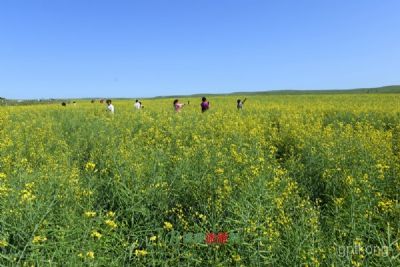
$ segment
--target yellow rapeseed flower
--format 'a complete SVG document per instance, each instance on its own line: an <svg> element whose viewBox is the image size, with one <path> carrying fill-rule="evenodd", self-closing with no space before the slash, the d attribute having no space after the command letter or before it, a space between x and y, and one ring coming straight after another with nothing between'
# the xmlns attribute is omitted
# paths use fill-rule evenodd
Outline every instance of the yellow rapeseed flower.
<svg viewBox="0 0 400 267"><path fill-rule="evenodd" d="M392 210L395 204L392 200L388 199L384 199L386 200L382 200L378 202L378 207L384 212L388 212Z"/></svg>
<svg viewBox="0 0 400 267"><path fill-rule="evenodd" d="M31 191L25 189L21 191L21 201L24 202L30 202L37 198L36 197Z"/></svg>
<svg viewBox="0 0 400 267"><path fill-rule="evenodd" d="M108 211L106 215L108 217L115 217L115 212L111 211Z"/></svg>
<svg viewBox="0 0 400 267"><path fill-rule="evenodd" d="M113 229L117 228L117 224L112 220L107 219L105 222L106 225Z"/></svg>
<svg viewBox="0 0 400 267"><path fill-rule="evenodd" d="M102 237L102 234L95 230L94 229L91 233L91 237L93 237L99 239Z"/></svg>
<svg viewBox="0 0 400 267"><path fill-rule="evenodd" d="M4 185L0 185L0 197L3 196L8 196L8 194L11 190L7 187Z"/></svg>
<svg viewBox="0 0 400 267"><path fill-rule="evenodd" d="M88 171L93 171L95 169L96 165L95 163L91 162L87 162L85 166L85 170Z"/></svg>
<svg viewBox="0 0 400 267"><path fill-rule="evenodd" d="M0 248L4 248L8 246L8 242L5 240L0 240Z"/></svg>
<svg viewBox="0 0 400 267"><path fill-rule="evenodd" d="M171 230L173 227L173 226L170 222L166 221L165 220L163 228L167 230Z"/></svg>
<svg viewBox="0 0 400 267"><path fill-rule="evenodd" d="M135 255L139 257L140 256L145 256L149 253L145 250L141 250L137 249L135 251Z"/></svg>
<svg viewBox="0 0 400 267"><path fill-rule="evenodd" d="M201 220L205 221L207 217L207 216L200 213L199 212L198 216Z"/></svg>
<svg viewBox="0 0 400 267"><path fill-rule="evenodd" d="M41 243L46 241L47 239L46 237L42 236L38 235L40 236L34 236L33 240L32 241L33 244L36 244Z"/></svg>
<svg viewBox="0 0 400 267"><path fill-rule="evenodd" d="M157 237L158 236L152 236L151 238L150 236L150 241L156 241Z"/></svg>
<svg viewBox="0 0 400 267"><path fill-rule="evenodd" d="M338 206L342 206L343 202L344 202L344 198L335 198L334 201L335 205Z"/></svg>
<svg viewBox="0 0 400 267"><path fill-rule="evenodd" d="M21 190L21 202L29 203L30 202L36 199L36 197L33 193L32 191L35 183L33 182L29 183L26 183L25 185L25 189Z"/></svg>
<svg viewBox="0 0 400 267"><path fill-rule="evenodd" d="M241 259L240 255L236 254L232 256L232 258L235 262L239 262Z"/></svg>
<svg viewBox="0 0 400 267"><path fill-rule="evenodd" d="M95 217L96 216L96 212L92 211L86 211L84 214L86 217L91 218Z"/></svg>
<svg viewBox="0 0 400 267"><path fill-rule="evenodd" d="M215 171L216 174L223 174L224 173L224 169L220 168L217 168Z"/></svg>
<svg viewBox="0 0 400 267"><path fill-rule="evenodd" d="M87 257L91 259L94 259L95 255L94 257L94 252L92 251L88 251L86 254Z"/></svg>

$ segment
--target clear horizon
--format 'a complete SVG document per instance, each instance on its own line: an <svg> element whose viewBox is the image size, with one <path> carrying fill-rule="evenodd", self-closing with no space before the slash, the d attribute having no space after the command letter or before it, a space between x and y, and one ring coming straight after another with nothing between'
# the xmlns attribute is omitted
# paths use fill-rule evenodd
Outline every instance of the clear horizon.
<svg viewBox="0 0 400 267"><path fill-rule="evenodd" d="M398 73L400 62L400 53L398 48L400 21L397 12L400 8L400 2L394 0L374 1L327 1L306 0L301 2L285 0L273 3L266 1L215 1L207 0L199 2L175 1L92 1L40 0L36 1L7 0L0 2L0 97L11 99L85 98L100 97L142 98L171 95L187 95L205 93L221 94L234 92L284 90L317 90L366 88L400 84Z"/></svg>
<svg viewBox="0 0 400 267"><path fill-rule="evenodd" d="M190 97L200 95L205 95L203 96L212 95L225 95L245 94L246 92L250 94L253 93L276 92L283 91L281 92L290 91L300 91L298 92L305 91L341 91L363 89L376 89L384 87L399 86L399 85L384 85L382 86L371 87L359 88L338 88L334 89L330 88L316 89L277 89L254 91L237 91L233 92L217 93L203 92L192 94L158 95L144 97L138 96L133 97L127 96L122 97L120 96L109 97L107 96L97 96L67 97L63 97L51 98L53 97L45 98L5 98L8 100L21 100L25 101L34 100L32 101L39 100L48 100L52 99L59 100L64 100L71 99L69 100L78 99L104 99L108 98L121 99L141 99L163 97L181 97L185 96Z"/></svg>

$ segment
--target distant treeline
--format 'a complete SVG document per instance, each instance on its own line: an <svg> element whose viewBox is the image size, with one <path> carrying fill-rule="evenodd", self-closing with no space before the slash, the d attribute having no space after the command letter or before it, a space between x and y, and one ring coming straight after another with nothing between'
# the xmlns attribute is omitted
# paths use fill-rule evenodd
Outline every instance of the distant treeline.
<svg viewBox="0 0 400 267"><path fill-rule="evenodd" d="M210 96L238 95L292 95L315 94L365 94L396 93L400 93L400 85L393 85L391 86L387 86L371 88L343 89L315 90L276 90L264 91L242 92L237 92L222 94L209 93L205 94L179 95L159 96L153 97L153 99L160 98L168 98L191 97L200 97L205 95ZM44 99L16 100L12 100L0 97L0 105L22 105L43 104L66 103L66 104L73 103L74 100L68 99ZM96 102L101 101L101 98L96 98L92 99L88 98L83 98L79 100L87 100L92 102ZM129 99L127 98L112 98L115 99Z"/></svg>
<svg viewBox="0 0 400 267"><path fill-rule="evenodd" d="M239 95L294 95L327 94L371 94L400 93L400 85L394 85L392 86L388 86L369 88L345 89L337 89L315 90L293 90L289 89L283 90L256 91L250 92L237 92L222 94L215 94L211 93L203 94L181 95L159 96L153 98L169 98L192 97L200 97L204 95L211 96Z"/></svg>
<svg viewBox="0 0 400 267"><path fill-rule="evenodd" d="M0 105L5 106L10 106L25 105L44 104L57 104L63 102L68 103L72 103L72 101L71 100L53 99L47 99L31 100L33 99L27 100L20 100L8 99L0 97Z"/></svg>

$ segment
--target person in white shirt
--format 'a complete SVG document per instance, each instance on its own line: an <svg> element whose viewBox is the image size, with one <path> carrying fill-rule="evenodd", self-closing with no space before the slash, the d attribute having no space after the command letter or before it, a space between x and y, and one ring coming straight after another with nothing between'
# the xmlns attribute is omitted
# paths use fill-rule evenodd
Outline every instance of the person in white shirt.
<svg viewBox="0 0 400 267"><path fill-rule="evenodd" d="M237 109L240 110L242 109L244 104L247 99L246 97L242 102L239 98L237 101Z"/></svg>
<svg viewBox="0 0 400 267"><path fill-rule="evenodd" d="M113 114L114 112L114 107L111 102L113 102L109 99L106 101L107 105L107 111L108 111Z"/></svg>
<svg viewBox="0 0 400 267"><path fill-rule="evenodd" d="M134 108L139 109L141 109L141 104L137 98L134 105Z"/></svg>

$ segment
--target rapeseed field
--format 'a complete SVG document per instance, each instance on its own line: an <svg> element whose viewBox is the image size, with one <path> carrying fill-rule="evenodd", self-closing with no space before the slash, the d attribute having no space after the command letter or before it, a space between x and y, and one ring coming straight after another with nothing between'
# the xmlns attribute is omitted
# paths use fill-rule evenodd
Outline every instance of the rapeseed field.
<svg viewBox="0 0 400 267"><path fill-rule="evenodd" d="M180 98L186 104L179 113L175 112L170 98L143 100L144 109L134 110L134 100L113 100L115 114L107 113L105 104L80 100L75 105L47 104L40 105L0 107L0 265L45 266L306 266L400 266L400 96L395 94L313 94L307 95L251 95L239 111L236 107L236 96L209 96L210 109L202 114L200 107L201 98Z"/></svg>

